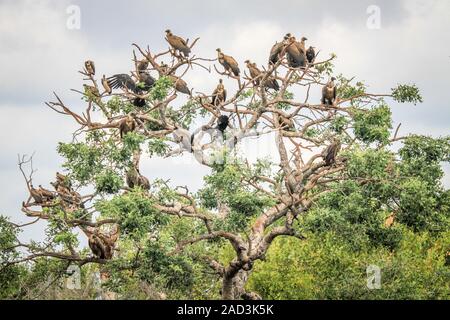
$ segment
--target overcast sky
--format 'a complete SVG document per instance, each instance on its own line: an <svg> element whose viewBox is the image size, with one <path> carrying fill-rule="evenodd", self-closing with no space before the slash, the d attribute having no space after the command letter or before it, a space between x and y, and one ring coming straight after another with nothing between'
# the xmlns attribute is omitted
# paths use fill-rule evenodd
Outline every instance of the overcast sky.
<svg viewBox="0 0 450 320"><path fill-rule="evenodd" d="M58 141L70 141L74 123L45 107L44 102L52 99L51 95L54 90L73 108L82 108L79 97L68 89L81 87L82 82L78 72L86 59L94 59L99 74L110 74L131 70L131 42L147 45L154 51L167 49L163 31L170 28L174 33L191 39L201 37L195 50L198 55L214 58L217 46L233 56L241 63L248 58L260 64L266 63L270 47L287 32L299 36L307 36L310 44L320 49L323 59L333 52L337 54L336 71L348 76L356 76L370 85L370 91L376 93L387 92L399 83L417 83L426 102L417 106L392 104L395 124L402 123L402 134L413 132L436 136L450 134L450 40L450 1L444 0L360 1L304 1L298 0L258 1L78 1L0 0L0 114L3 129L0 133L0 189L1 213L11 216L15 222L27 222L20 210L20 204L27 196L24 183L17 167L17 154L35 152L36 184L46 184L60 168L61 161L55 150ZM176 160L168 171L166 162L159 160L144 161L143 173L151 179L158 177L171 178L174 183L191 185L194 189L201 186L206 169L186 161ZM200 72L189 76L189 85L197 91L210 92L217 81ZM67 20L72 15L66 11L72 4L81 9L80 29L67 29ZM366 10L373 4L380 8L380 29L367 28L367 22L370 17ZM41 226L29 228L24 236L38 236ZM450 185L448 173L443 183Z"/></svg>

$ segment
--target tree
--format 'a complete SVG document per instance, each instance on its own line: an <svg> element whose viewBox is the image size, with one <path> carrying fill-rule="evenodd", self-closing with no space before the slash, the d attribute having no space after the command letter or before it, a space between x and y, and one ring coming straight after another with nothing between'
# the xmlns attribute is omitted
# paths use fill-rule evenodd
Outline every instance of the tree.
<svg viewBox="0 0 450 320"><path fill-rule="evenodd" d="M19 166L31 195L21 208L27 216L48 221L45 242L25 244L12 237L8 246L26 248L26 255L15 252L15 256L2 262L2 269L9 269L22 262L50 258L84 266L91 263L99 266L106 286L125 297L127 288L143 283L150 284L156 296L205 298L205 291L213 289L225 299L259 299L261 294L247 291L246 285L256 262L265 260L271 246L279 237L289 237L301 242L322 232L334 232L358 245L358 237L393 250L399 242L399 232L382 224L390 213L399 223L416 230L446 231L448 227L449 194L440 184L442 161L449 161L450 139L415 136L399 137L399 125L393 133L389 100L414 104L423 101L415 85L400 85L388 94L371 94L363 83L339 75L336 82L337 94L330 105L310 97L324 87L333 73L334 54L328 59L294 68L289 66L293 58L285 58L286 46L281 50L279 62L267 65L254 79L245 73L238 76L213 64L215 71L236 88L226 101L216 100L212 103L211 95L193 92L182 79L193 70L216 80L210 66L215 60L192 56L188 59L171 49L157 54L133 44L142 57L138 59L134 50L135 69L131 75L132 83L103 80L105 92L100 88L100 80L87 70L80 71L88 85L80 93L87 106L82 113L73 106L67 106L55 92L55 101L46 103L50 108L64 116L70 116L80 127L73 134L73 142L58 144L58 153L65 158L63 175L57 172L52 191L34 188L32 158L19 158ZM155 180L147 185L139 165L142 157L174 157L183 153L193 155L198 164L211 169L202 189L193 193L188 186L172 186L169 181ZM251 163L240 156L237 149L242 141L251 137L258 139L269 134L277 151L276 157ZM77 235L80 231L87 237L91 250L79 250ZM215 124L222 115L228 115L229 125L224 131ZM149 70L158 76L154 84L146 83L144 76ZM392 146L395 142L405 143L398 153ZM195 53L196 39L187 46ZM211 287L198 281L210 278ZM278 250L292 250L287 244ZM109 92L108 86L120 87ZM200 121L207 124L193 128Z"/></svg>

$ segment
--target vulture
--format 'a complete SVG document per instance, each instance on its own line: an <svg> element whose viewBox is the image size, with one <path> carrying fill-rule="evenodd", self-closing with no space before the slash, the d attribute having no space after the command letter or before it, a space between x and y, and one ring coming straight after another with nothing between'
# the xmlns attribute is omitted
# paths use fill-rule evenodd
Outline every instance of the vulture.
<svg viewBox="0 0 450 320"><path fill-rule="evenodd" d="M88 244L90 248L94 255L101 259L106 259L107 257L107 251L109 251L103 240L95 233L88 235Z"/></svg>
<svg viewBox="0 0 450 320"><path fill-rule="evenodd" d="M126 181L129 188L134 188L135 186L139 186L145 190L149 190L150 188L150 183L148 179L145 176L141 175L138 169L133 167L133 168L128 171L126 177Z"/></svg>
<svg viewBox="0 0 450 320"><path fill-rule="evenodd" d="M259 85L261 80L264 76L265 73L261 72L256 65L256 63L252 63L248 60L244 62L246 63L250 73L250 75L254 81L256 85ZM264 82L264 87L268 88L273 89L276 91L280 90L279 89L279 85L275 78L273 77L268 77ZM254 79L257 78L256 80Z"/></svg>
<svg viewBox="0 0 450 320"><path fill-rule="evenodd" d="M259 86L261 78L261 72L256 65L256 63L252 63L248 60L245 61L247 67L249 70L250 75L255 84L255 85Z"/></svg>
<svg viewBox="0 0 450 320"><path fill-rule="evenodd" d="M170 78L173 83L176 90L177 91L186 94L191 95L191 93L188 87L186 82L182 79L178 77L171 75L167 76Z"/></svg>
<svg viewBox="0 0 450 320"><path fill-rule="evenodd" d="M130 113L129 115L120 122L119 126L120 134L120 138L122 139L126 134L135 130L136 126L135 120L134 119Z"/></svg>
<svg viewBox="0 0 450 320"><path fill-rule="evenodd" d="M85 69L88 75L95 75L95 65L93 61L89 60L85 61Z"/></svg>
<svg viewBox="0 0 450 320"><path fill-rule="evenodd" d="M295 131L295 127L294 122L291 118L285 117L281 115L279 117L279 124L282 130L285 131Z"/></svg>
<svg viewBox="0 0 450 320"><path fill-rule="evenodd" d="M137 63L136 68L137 66L137 70L138 72L145 71L148 67L149 63L147 59L142 59L144 60L141 60Z"/></svg>
<svg viewBox="0 0 450 320"><path fill-rule="evenodd" d="M43 196L45 202L46 201L50 201L54 199L55 197L54 193L51 191L44 188L40 185L39 186L38 192Z"/></svg>
<svg viewBox="0 0 450 320"><path fill-rule="evenodd" d="M146 106L146 100L142 98L137 97L133 99L133 105L139 108L142 108Z"/></svg>
<svg viewBox="0 0 450 320"><path fill-rule="evenodd" d="M332 77L330 81L323 87L322 92L322 96L321 103L325 105L334 105L334 103L336 99L336 90L337 90L336 86L334 82L337 78Z"/></svg>
<svg viewBox="0 0 450 320"><path fill-rule="evenodd" d="M105 91L105 93L110 94L112 93L112 91L111 87L110 87L105 75L103 75L101 82L103 87Z"/></svg>
<svg viewBox="0 0 450 320"><path fill-rule="evenodd" d="M218 117L218 119L216 129L222 132L223 133L226 129L228 127L229 121L229 117L225 115L222 115Z"/></svg>
<svg viewBox="0 0 450 320"><path fill-rule="evenodd" d="M288 63L289 67L295 68L304 67L306 63L305 59L306 61L305 53L300 51L299 48L300 48L300 44L296 41L296 38L292 36L289 40L286 51L287 51Z"/></svg>
<svg viewBox="0 0 450 320"><path fill-rule="evenodd" d="M139 77L138 75L139 80L143 85L141 88L145 91L149 91L154 85L156 81L156 79L151 76L148 72L144 72L142 71L140 72L139 73Z"/></svg>
<svg viewBox="0 0 450 320"><path fill-rule="evenodd" d="M223 80L221 79L220 79L218 84L212 95L212 103L215 107L216 106L226 101L227 92L223 84Z"/></svg>
<svg viewBox="0 0 450 320"><path fill-rule="evenodd" d="M83 84L84 90L86 95L89 96L100 97L100 93L97 87L89 85Z"/></svg>
<svg viewBox="0 0 450 320"><path fill-rule="evenodd" d="M306 52L306 57L309 64L313 64L315 60L316 56L315 49L314 51L314 47L310 46Z"/></svg>
<svg viewBox="0 0 450 320"><path fill-rule="evenodd" d="M57 186L61 186L70 189L71 187L71 183L68 176L60 173L58 172L56 172L56 184Z"/></svg>
<svg viewBox="0 0 450 320"><path fill-rule="evenodd" d="M335 140L332 144L327 147L324 154L324 159L327 166L330 166L335 163L337 154L338 154L341 148L341 144L339 140Z"/></svg>
<svg viewBox="0 0 450 320"><path fill-rule="evenodd" d="M119 89L117 88L127 89L133 91L135 94L139 91L135 83L131 77L127 74L117 74L107 78L107 82L109 86L113 89Z"/></svg>
<svg viewBox="0 0 450 320"><path fill-rule="evenodd" d="M189 57L191 50L184 39L178 36L173 35L171 31L170 30L166 30L166 39L167 41L173 49L183 53L184 57Z"/></svg>
<svg viewBox="0 0 450 320"><path fill-rule="evenodd" d="M280 56L284 49L286 48L287 42L291 36L291 34L289 33L287 34L286 34L282 42L279 43L277 42L274 44L270 52L269 60L269 64L275 64L280 60L278 59L283 58Z"/></svg>
<svg viewBox="0 0 450 320"><path fill-rule="evenodd" d="M215 49L218 53L218 60L220 64L224 67L226 71L231 72L235 75L233 76L239 77L240 73L240 69L239 69L237 61L232 57L224 54L222 53L220 48Z"/></svg>
<svg viewBox="0 0 450 320"><path fill-rule="evenodd" d="M309 40L305 37L302 37L301 40L301 42L295 42L295 43L297 47L300 52L300 53L305 54L306 52L306 48L305 41Z"/></svg>
<svg viewBox="0 0 450 320"><path fill-rule="evenodd" d="M44 199L44 198L40 191L34 188L32 184L30 184L30 194L32 198L33 198L37 205L43 203Z"/></svg>

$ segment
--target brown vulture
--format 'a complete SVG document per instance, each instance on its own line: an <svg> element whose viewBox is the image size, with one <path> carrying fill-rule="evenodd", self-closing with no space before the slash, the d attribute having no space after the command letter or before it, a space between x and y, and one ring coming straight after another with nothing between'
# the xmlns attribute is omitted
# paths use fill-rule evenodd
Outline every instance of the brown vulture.
<svg viewBox="0 0 450 320"><path fill-rule="evenodd" d="M40 185L39 186L38 192L43 196L45 202L46 201L50 201L54 199L55 198L55 194L51 191L44 188Z"/></svg>
<svg viewBox="0 0 450 320"><path fill-rule="evenodd" d="M121 140L127 133L134 131L136 127L136 123L134 119L130 113L129 115L121 121L119 125L120 136Z"/></svg>
<svg viewBox="0 0 450 320"><path fill-rule="evenodd" d="M130 90L134 92L134 93L138 93L139 89L136 85L132 78L127 74L117 74L107 78L107 82L109 86L113 89L118 89L118 88Z"/></svg>
<svg viewBox="0 0 450 320"><path fill-rule="evenodd" d="M223 81L224 80L220 79L218 84L212 95L212 103L215 107L216 106L226 101L227 92L223 84Z"/></svg>
<svg viewBox="0 0 450 320"><path fill-rule="evenodd" d="M34 200L36 204L40 204L43 203L44 199L44 197L43 196L39 190L34 188L32 184L30 184L30 194L31 196Z"/></svg>
<svg viewBox="0 0 450 320"><path fill-rule="evenodd" d="M299 49L300 45L296 40L296 38L292 36L289 40L286 50L287 52L288 64L291 68L295 68L304 67L306 63L306 60L305 53L300 51Z"/></svg>
<svg viewBox="0 0 450 320"><path fill-rule="evenodd" d="M140 88L144 90L145 91L149 91L154 85L156 81L156 79L151 76L148 72L140 71L138 77L141 84Z"/></svg>
<svg viewBox="0 0 450 320"><path fill-rule="evenodd" d="M245 61L247 67L249 70L250 75L255 85L259 85L262 77L261 76L261 72L257 66L256 67L256 63L252 63L248 60Z"/></svg>
<svg viewBox="0 0 450 320"><path fill-rule="evenodd" d="M85 71L86 71L88 75L95 75L95 65L93 61L89 60L88 60L86 61L85 62Z"/></svg>
<svg viewBox="0 0 450 320"><path fill-rule="evenodd" d="M306 57L308 61L309 64L313 64L315 60L316 56L316 54L314 49L315 48L311 46L307 49L306 53Z"/></svg>
<svg viewBox="0 0 450 320"><path fill-rule="evenodd" d="M191 95L191 93L188 87L186 82L182 79L176 76L171 75L167 76L170 78L173 83L176 90L177 91L186 94Z"/></svg>
<svg viewBox="0 0 450 320"><path fill-rule="evenodd" d="M218 60L219 62L225 69L227 71L234 74L234 76L239 77L240 73L240 69L239 69L237 61L232 57L224 54L222 53L220 48L215 49L218 53Z"/></svg>
<svg viewBox="0 0 450 320"><path fill-rule="evenodd" d="M280 88L277 80L273 77L268 77L264 82L265 87L272 89L276 91L278 91Z"/></svg>
<svg viewBox="0 0 450 320"><path fill-rule="evenodd" d="M330 166L335 163L337 154L338 154L341 148L341 144L339 140L335 140L332 144L327 147L324 154L324 157L323 157L327 166Z"/></svg>
<svg viewBox="0 0 450 320"><path fill-rule="evenodd" d="M296 45L298 49L300 52L301 53L305 54L306 52L306 47L305 43L308 39L306 37L302 37L301 40L301 42L296 42Z"/></svg>
<svg viewBox="0 0 450 320"><path fill-rule="evenodd" d="M108 82L105 75L104 74L101 80L102 85L105 91L108 95L112 93L112 90L108 83Z"/></svg>
<svg viewBox="0 0 450 320"><path fill-rule="evenodd" d="M108 247L100 237L94 232L88 236L88 244L93 254L97 257L101 259L107 259L107 256L109 256L108 251L110 251Z"/></svg>
<svg viewBox="0 0 450 320"><path fill-rule="evenodd" d="M322 96L321 103L325 105L334 105L334 103L336 99L336 93L337 89L335 83L333 82L337 79L333 77L332 77L330 81L323 87L322 92Z"/></svg>
<svg viewBox="0 0 450 320"><path fill-rule="evenodd" d="M286 48L287 42L291 36L291 34L289 33L287 34L286 34L283 41L279 43L277 42L274 44L270 52L269 60L269 64L275 64L280 60L278 59L283 58L280 56L285 48Z"/></svg>
<svg viewBox="0 0 450 320"><path fill-rule="evenodd" d="M58 172L56 172L56 183L57 187L60 186L64 187L68 189L72 188L71 187L71 183L70 180L68 176L60 173Z"/></svg>
<svg viewBox="0 0 450 320"><path fill-rule="evenodd" d="M189 57L191 50L184 39L178 36L173 35L171 31L170 30L166 30L166 39L173 49L183 53L184 57Z"/></svg>
<svg viewBox="0 0 450 320"><path fill-rule="evenodd" d="M137 63L136 68L137 66L137 71L139 72L144 71L146 70L149 64L148 60L146 59L142 59L144 60L141 60Z"/></svg>
<svg viewBox="0 0 450 320"><path fill-rule="evenodd" d="M225 115L222 115L218 117L216 129L217 129L223 133L225 131L229 124L229 117Z"/></svg>
<svg viewBox="0 0 450 320"><path fill-rule="evenodd" d="M129 188L134 188L135 186L139 186L145 190L149 190L150 188L150 184L149 180L145 176L141 175L138 169L133 167L127 172L126 177L126 181Z"/></svg>
<svg viewBox="0 0 450 320"><path fill-rule="evenodd" d="M280 115L279 116L279 124L282 130L285 131L295 131L295 128L294 121L290 118Z"/></svg>

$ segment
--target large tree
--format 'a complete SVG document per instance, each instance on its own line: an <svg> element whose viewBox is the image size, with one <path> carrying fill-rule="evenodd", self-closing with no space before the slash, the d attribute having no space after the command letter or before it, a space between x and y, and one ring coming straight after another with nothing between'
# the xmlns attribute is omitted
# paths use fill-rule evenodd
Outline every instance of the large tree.
<svg viewBox="0 0 450 320"><path fill-rule="evenodd" d="M241 64L241 75L220 60L202 58L195 56L195 40L182 45L186 56L173 49L156 54L133 43L135 64L130 74L101 79L89 61L81 72L85 88L79 92L86 106L68 105L55 93L55 100L46 104L54 111L72 118L79 127L73 134L72 142L58 144L58 153L65 158L63 174L57 173L54 182L33 181L32 158L20 157L18 162L31 197L23 202L22 212L30 218L48 221L45 240L28 244L20 242L17 237L18 226L2 221L2 271L17 272L16 266L23 262L61 261L65 269L68 263L98 265L110 289L127 298L125 287L136 279L149 285L163 296L165 290L173 290L172 297L193 297L185 293L194 288L212 289L224 299L258 299L261 293L247 291L246 285L257 261L264 261L272 244L278 237L289 237L308 242L308 235L332 230L349 240L364 238L394 251L399 231L391 226L395 222L415 230L448 231L449 195L439 182L442 177L441 161L449 161L449 139L399 135L400 126L393 128L389 103L393 101L416 104L422 100L416 85L400 85L385 94L370 94L365 84L333 73L334 55L324 60L318 55L308 63L299 43L287 37L279 49L276 59L260 68L248 61L245 73ZM210 171L201 190L193 190L188 186L175 186L169 180L148 180L140 166L142 158L166 157L168 172L172 169L171 158L191 153L196 166L208 166ZM238 148L247 139L258 142L264 134L271 140L276 154L269 158L247 161ZM225 80L213 94L193 91L183 79L193 72L216 83L221 76ZM80 233L89 240L89 249L79 247L77 237ZM277 250L293 250L292 242L277 242ZM202 292L195 297L206 297ZM44 190L38 184L48 185ZM223 88L228 94L225 100Z"/></svg>

